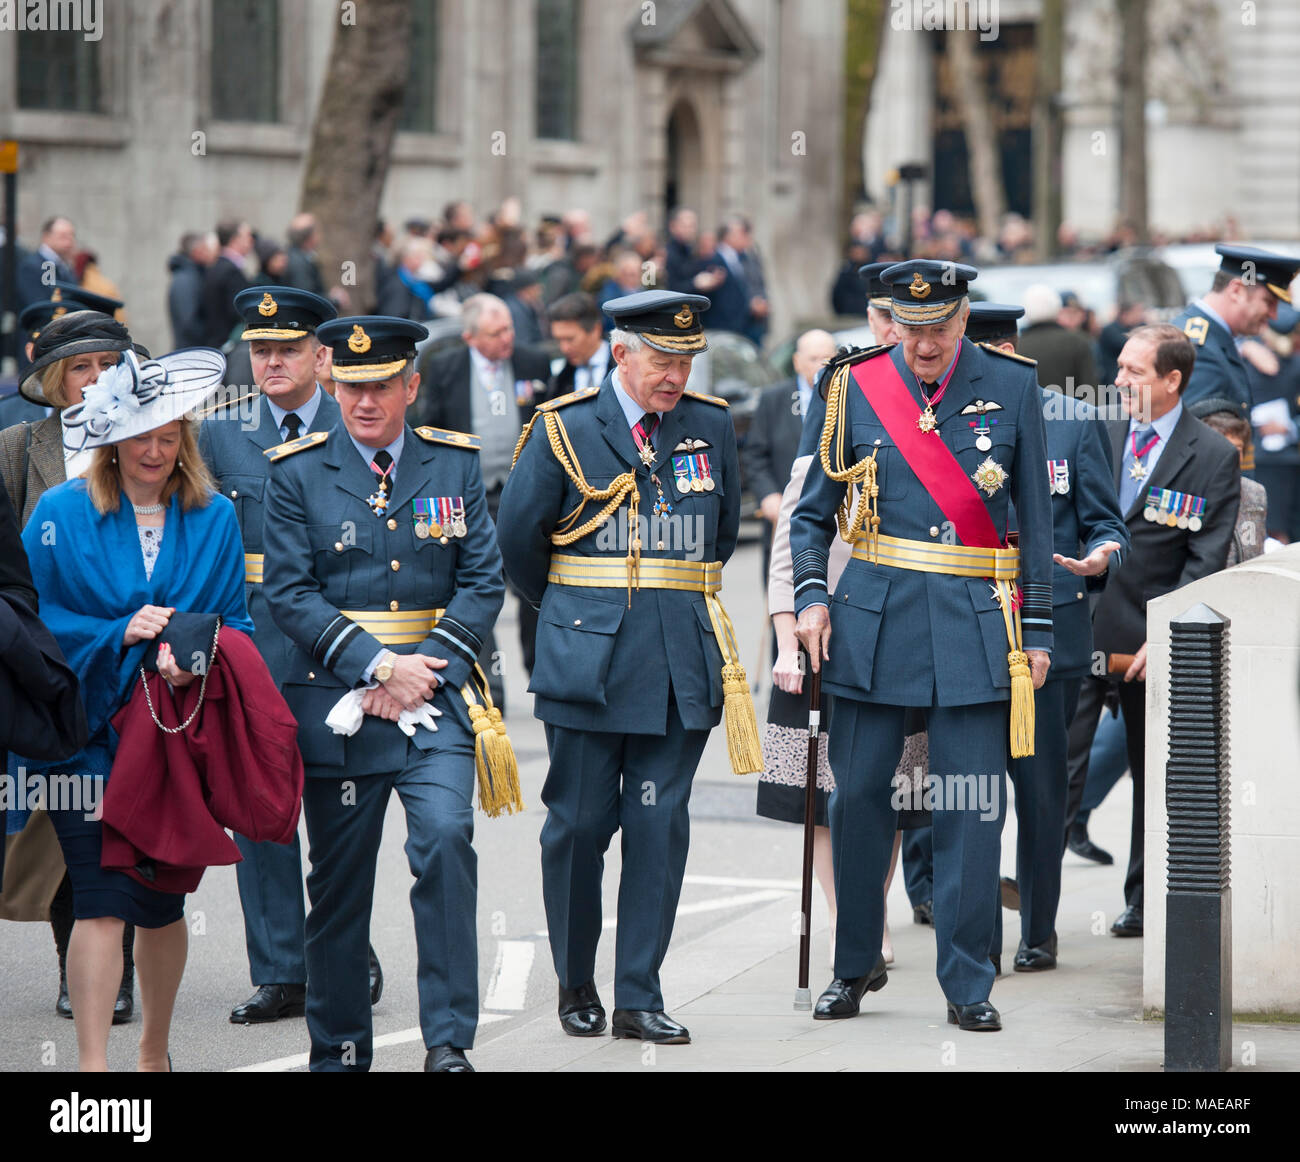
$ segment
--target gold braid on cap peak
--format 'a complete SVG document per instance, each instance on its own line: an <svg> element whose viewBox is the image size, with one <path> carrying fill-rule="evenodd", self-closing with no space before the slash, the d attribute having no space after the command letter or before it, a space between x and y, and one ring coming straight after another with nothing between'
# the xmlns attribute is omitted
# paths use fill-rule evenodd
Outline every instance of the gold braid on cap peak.
<svg viewBox="0 0 1300 1162"><path fill-rule="evenodd" d="M639 587L639 574L641 542L638 532L639 491L634 473L626 472L615 478L606 489L596 489L586 481L560 416L554 410L543 413L547 435L553 454L583 498L573 510L562 518L550 541L557 546L566 546L589 534L627 500L630 542L627 559L628 603L630 608L632 589ZM589 503L603 503L604 507L593 517L578 526L582 513Z"/></svg>
<svg viewBox="0 0 1300 1162"><path fill-rule="evenodd" d="M878 449L873 448L871 455L849 466L845 467L843 433L847 400L846 390L854 360L847 358L833 368L828 386L826 418L821 436L819 450L821 465L828 478L846 484L845 497L835 513L841 537L847 543L854 543L867 521L867 511L871 511L868 551L875 553L881 520L877 511L879 491L877 480L878 466L876 458ZM857 504L853 505L853 486L860 488ZM832 441L835 445L835 462L830 461Z"/></svg>

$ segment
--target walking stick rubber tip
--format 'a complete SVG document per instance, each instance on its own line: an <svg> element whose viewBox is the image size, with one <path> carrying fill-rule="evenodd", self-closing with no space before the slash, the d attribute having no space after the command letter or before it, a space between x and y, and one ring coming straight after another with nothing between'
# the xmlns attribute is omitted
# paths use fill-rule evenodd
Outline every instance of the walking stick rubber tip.
<svg viewBox="0 0 1300 1162"><path fill-rule="evenodd" d="M811 990L807 988L796 988L795 993L794 1005L793 1006L795 1011L811 1011L813 1006L812 1003Z"/></svg>

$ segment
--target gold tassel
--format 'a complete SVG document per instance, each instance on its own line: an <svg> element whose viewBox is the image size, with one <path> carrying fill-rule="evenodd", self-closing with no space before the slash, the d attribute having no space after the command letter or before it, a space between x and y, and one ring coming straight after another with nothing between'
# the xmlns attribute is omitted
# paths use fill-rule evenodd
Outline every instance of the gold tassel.
<svg viewBox="0 0 1300 1162"><path fill-rule="evenodd" d="M1010 754L1013 759L1034 756L1035 722L1035 703L1033 682L1027 654L1019 649L1008 653L1008 661L1011 683L1010 716Z"/></svg>
<svg viewBox="0 0 1300 1162"><path fill-rule="evenodd" d="M724 717L730 762L736 775L764 772L765 767L753 703L746 674L739 662L725 664L722 671L724 691Z"/></svg>
<svg viewBox="0 0 1300 1162"><path fill-rule="evenodd" d="M524 809L519 782L517 761L499 710L494 706L486 709L475 702L468 705L469 716L475 735L475 763L478 781L479 808L488 816L497 817L503 812L513 814Z"/></svg>

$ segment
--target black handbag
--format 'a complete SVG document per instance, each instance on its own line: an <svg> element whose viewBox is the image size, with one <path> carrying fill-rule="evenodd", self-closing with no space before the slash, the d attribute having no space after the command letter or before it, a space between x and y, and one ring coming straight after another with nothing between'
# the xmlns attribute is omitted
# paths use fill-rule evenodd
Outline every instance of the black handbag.
<svg viewBox="0 0 1300 1162"><path fill-rule="evenodd" d="M192 723L203 704L207 679L216 657L221 619L219 614L177 612L172 614L162 632L148 647L141 664L141 678L147 703L155 724L166 733L181 733ZM145 675L146 670L157 671L159 646L167 644L178 667L188 669L201 678L199 697L193 711L185 721L175 728L166 727L160 721L153 705Z"/></svg>

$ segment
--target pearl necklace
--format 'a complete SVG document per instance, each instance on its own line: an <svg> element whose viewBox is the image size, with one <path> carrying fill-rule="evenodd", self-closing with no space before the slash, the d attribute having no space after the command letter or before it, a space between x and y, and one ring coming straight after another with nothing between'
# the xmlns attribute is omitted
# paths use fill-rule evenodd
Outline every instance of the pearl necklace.
<svg viewBox="0 0 1300 1162"><path fill-rule="evenodd" d="M162 503L150 505L138 505L132 504L135 515L140 516L146 516L155 515L163 512L166 508Z"/></svg>

